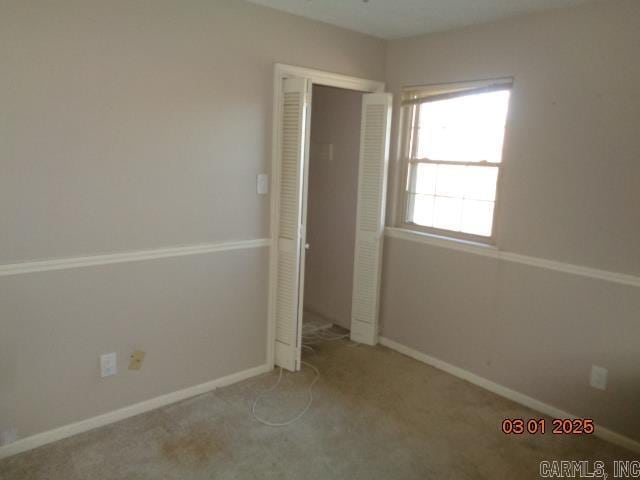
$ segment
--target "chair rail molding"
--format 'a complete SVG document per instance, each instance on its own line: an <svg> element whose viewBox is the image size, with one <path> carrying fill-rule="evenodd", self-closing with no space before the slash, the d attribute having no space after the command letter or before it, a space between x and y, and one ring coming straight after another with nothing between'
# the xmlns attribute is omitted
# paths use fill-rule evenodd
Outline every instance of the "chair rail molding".
<svg viewBox="0 0 640 480"><path fill-rule="evenodd" d="M389 227L385 228L385 235L390 238L400 239L463 252L531 266L590 278L605 281L636 287L640 287L640 277L632 275L604 270L519 254L503 251L491 245L478 244L473 242L442 237L400 228Z"/></svg>
<svg viewBox="0 0 640 480"><path fill-rule="evenodd" d="M0 277L21 274L104 265L183 256L203 254L236 250L269 247L272 241L267 238L257 239L174 247L107 254L64 258L0 265Z"/></svg>

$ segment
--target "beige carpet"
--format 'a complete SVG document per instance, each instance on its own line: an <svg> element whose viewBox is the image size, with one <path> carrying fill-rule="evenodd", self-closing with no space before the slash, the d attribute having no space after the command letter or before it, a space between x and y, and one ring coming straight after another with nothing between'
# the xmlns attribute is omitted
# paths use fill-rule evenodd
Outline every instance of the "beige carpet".
<svg viewBox="0 0 640 480"><path fill-rule="evenodd" d="M298 480L333 479L432 479L436 480L488 479L537 479L540 460L603 460L610 466L613 459L638 459L636 455L594 438L543 436L507 437L499 431L503 417L533 418L538 414L465 382L382 347L369 348L341 340L317 344L315 352L305 352L305 360L320 368L321 377L314 390L314 403L306 416L292 426L276 428L262 425L252 418L250 409L256 394L272 385L278 376L275 372L34 450L0 462L1 480L154 479L294 479ZM285 375L280 388L258 405L258 414L277 422L284 420L294 410L303 407L306 401L306 386L313 378L313 372L307 368L302 373Z"/></svg>

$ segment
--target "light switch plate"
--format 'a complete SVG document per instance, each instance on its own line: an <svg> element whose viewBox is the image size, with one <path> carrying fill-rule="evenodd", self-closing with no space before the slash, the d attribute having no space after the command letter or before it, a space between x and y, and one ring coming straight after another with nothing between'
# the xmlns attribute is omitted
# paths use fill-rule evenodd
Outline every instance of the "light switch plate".
<svg viewBox="0 0 640 480"><path fill-rule="evenodd" d="M117 372L117 357L116 353L107 353L109 354L104 354L100 356L101 377L105 377L115 375Z"/></svg>
<svg viewBox="0 0 640 480"><path fill-rule="evenodd" d="M131 355L129 365L129 370L140 370L145 356L145 352L143 351L136 351Z"/></svg>
<svg viewBox="0 0 640 480"><path fill-rule="evenodd" d="M257 177L257 193L263 195L265 195L269 193L269 176L266 174L259 174Z"/></svg>

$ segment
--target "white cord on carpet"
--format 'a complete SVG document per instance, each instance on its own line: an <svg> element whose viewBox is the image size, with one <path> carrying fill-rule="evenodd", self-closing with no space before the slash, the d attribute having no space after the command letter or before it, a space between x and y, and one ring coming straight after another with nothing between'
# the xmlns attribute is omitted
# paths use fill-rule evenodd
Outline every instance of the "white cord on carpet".
<svg viewBox="0 0 640 480"><path fill-rule="evenodd" d="M281 366L278 379L274 385L257 396L252 405L252 415L256 420L265 425L275 427L287 426L292 424L302 418L308 411L313 401L313 396L312 389L314 385L318 380L320 376L319 370L312 364L302 361L301 363L313 369L316 374L315 377L308 387L308 394L309 398L307 403L303 410L294 417L284 422L273 422L260 418L256 413L256 407L260 398L261 398L266 394L276 389L282 380L283 370Z"/></svg>

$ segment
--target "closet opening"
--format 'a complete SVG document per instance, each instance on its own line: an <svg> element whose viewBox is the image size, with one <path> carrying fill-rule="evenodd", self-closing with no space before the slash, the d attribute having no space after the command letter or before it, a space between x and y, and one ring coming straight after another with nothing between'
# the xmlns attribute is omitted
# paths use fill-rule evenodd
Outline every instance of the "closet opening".
<svg viewBox="0 0 640 480"><path fill-rule="evenodd" d="M351 327L351 318L358 191L358 180L363 92L314 84L312 90L306 205L306 247L303 295L303 314L302 331L303 343L313 344L316 340L327 339L348 338Z"/></svg>
<svg viewBox="0 0 640 480"><path fill-rule="evenodd" d="M300 370L304 343L312 332L318 337L330 325L343 328L342 333L355 342L374 345L378 342L378 313L382 258L392 96L384 91L384 83L303 68L277 64L275 69L271 223L272 243L270 258L270 294L268 356L270 364L292 371Z"/></svg>

